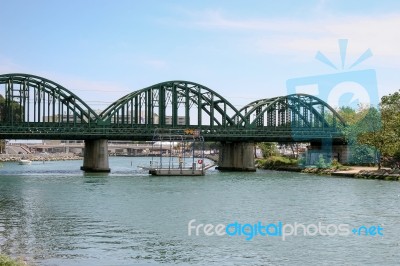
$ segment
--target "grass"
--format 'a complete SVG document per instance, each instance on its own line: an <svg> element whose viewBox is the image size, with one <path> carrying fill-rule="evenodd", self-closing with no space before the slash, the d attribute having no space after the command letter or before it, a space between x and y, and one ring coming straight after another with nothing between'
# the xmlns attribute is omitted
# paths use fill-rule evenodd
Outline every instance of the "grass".
<svg viewBox="0 0 400 266"><path fill-rule="evenodd" d="M10 257L6 255L0 254L0 266L26 266L27 264L23 261L20 259L13 259Z"/></svg>
<svg viewBox="0 0 400 266"><path fill-rule="evenodd" d="M298 164L298 160L285 157L281 156L270 156L269 158L257 160L257 163L260 168L267 169L273 169L278 167L291 166L297 166Z"/></svg>

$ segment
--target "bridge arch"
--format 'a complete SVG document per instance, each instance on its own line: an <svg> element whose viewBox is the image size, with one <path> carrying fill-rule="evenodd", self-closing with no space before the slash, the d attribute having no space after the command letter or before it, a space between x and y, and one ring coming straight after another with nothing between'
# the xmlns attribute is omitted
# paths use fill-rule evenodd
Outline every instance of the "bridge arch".
<svg viewBox="0 0 400 266"><path fill-rule="evenodd" d="M121 98L113 103L99 115L104 123L121 126L148 125L164 127L166 126L177 127L232 127L239 126L232 117L240 118L243 123L246 121L234 106L219 94L212 90L202 85L193 82L185 81L168 81L153 85L131 93Z"/></svg>
<svg viewBox="0 0 400 266"><path fill-rule="evenodd" d="M280 127L303 128L335 128L339 126L345 126L345 122L341 116L330 106L322 100L314 96L306 94L292 94L285 96L277 97L257 100L248 104L239 110L239 112L245 119L249 127ZM238 119L235 115L232 119Z"/></svg>
<svg viewBox="0 0 400 266"><path fill-rule="evenodd" d="M0 120L3 124L7 123L12 124L19 124L23 123L36 124L38 123L55 125L53 123L64 124L84 124L95 123L98 119L98 115L83 101L76 95L64 87L50 80L38 76L27 74L13 73L0 75L0 91L0 95L4 95L4 104L0 111Z"/></svg>

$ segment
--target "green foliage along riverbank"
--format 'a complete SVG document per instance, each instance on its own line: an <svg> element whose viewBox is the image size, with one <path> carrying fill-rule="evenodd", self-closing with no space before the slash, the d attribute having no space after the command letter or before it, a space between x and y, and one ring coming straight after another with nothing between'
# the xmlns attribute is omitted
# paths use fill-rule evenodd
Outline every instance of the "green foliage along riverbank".
<svg viewBox="0 0 400 266"><path fill-rule="evenodd" d="M298 160L276 155L263 159L257 159L256 162L256 167L263 169L271 169L271 170L283 168L292 168L294 169L299 168L298 165Z"/></svg>
<svg viewBox="0 0 400 266"><path fill-rule="evenodd" d="M329 175L365 179L373 179L389 181L400 181L400 169L389 169L367 170L360 170L359 172L349 171L353 170L350 166L346 166L342 165L335 160L330 163L325 163L322 157L316 162L316 165L308 166L303 166L299 165L299 160L289 158L282 156L278 156L274 155L264 159L260 159L256 160L256 166L261 169L283 171L291 171L298 172L321 175Z"/></svg>
<svg viewBox="0 0 400 266"><path fill-rule="evenodd" d="M316 165L306 166L302 165L303 161L301 159L297 159L289 158L284 156L274 155L264 159L260 159L256 160L256 166L261 169L278 170L296 170L308 173L320 173L324 174L329 173L340 170L347 170L351 167L344 166L339 163L335 160L329 163L324 160L321 155L319 159L316 163Z"/></svg>
<svg viewBox="0 0 400 266"><path fill-rule="evenodd" d="M376 164L380 170L386 161L393 161L398 162L400 157L400 93L396 92L382 97L379 106L375 106L359 105L359 109L355 110L349 107L342 107L337 110L339 114L343 117L347 125L343 130L350 150L350 163L357 165L364 165L369 163Z"/></svg>
<svg viewBox="0 0 400 266"><path fill-rule="evenodd" d="M0 266L26 266L27 264L23 260L19 259L13 259L8 256L0 254Z"/></svg>

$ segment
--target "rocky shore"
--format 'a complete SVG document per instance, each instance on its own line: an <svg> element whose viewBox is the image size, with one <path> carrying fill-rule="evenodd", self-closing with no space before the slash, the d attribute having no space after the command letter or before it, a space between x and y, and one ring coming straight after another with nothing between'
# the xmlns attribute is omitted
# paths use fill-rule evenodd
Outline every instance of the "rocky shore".
<svg viewBox="0 0 400 266"><path fill-rule="evenodd" d="M277 171L282 171L299 172L311 174L324 175L343 177L355 178L364 179L371 179L391 181L400 181L400 169L382 169L378 170L373 167L349 166L338 168L322 168L310 167L286 166L278 166L276 167L263 168L265 169Z"/></svg>
<svg viewBox="0 0 400 266"><path fill-rule="evenodd" d="M384 180L391 181L399 181L400 179L400 169L381 169L379 170L375 170L371 171L363 170L360 171L354 175L355 178L372 179Z"/></svg>
<svg viewBox="0 0 400 266"><path fill-rule="evenodd" d="M371 179L391 181L400 181L400 169L387 169L373 170L367 169L369 170L355 169L350 166L348 170L329 169L307 168L303 169L301 172L305 173L309 173L323 175L327 175L345 177L364 179Z"/></svg>
<svg viewBox="0 0 400 266"><path fill-rule="evenodd" d="M57 153L55 154L44 154L46 155L40 154L0 154L0 162L16 162L22 159L28 159L32 161L55 161L76 160L81 160L84 158L71 153Z"/></svg>

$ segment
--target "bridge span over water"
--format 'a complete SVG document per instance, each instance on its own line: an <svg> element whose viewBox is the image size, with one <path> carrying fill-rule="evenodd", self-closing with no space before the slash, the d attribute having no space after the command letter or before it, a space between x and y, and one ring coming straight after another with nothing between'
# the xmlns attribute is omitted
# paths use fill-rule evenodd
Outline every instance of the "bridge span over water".
<svg viewBox="0 0 400 266"><path fill-rule="evenodd" d="M85 140L85 149L84 170L109 171L108 163L107 140L125 140L144 141L153 140L154 129L195 129L203 135L206 141L222 141L219 169L246 170L254 169L253 150L254 142L298 142L327 143L339 145L344 143L343 129L345 123L338 113L326 103L315 96L304 94L294 94L278 97L261 99L250 103L238 110L227 100L215 91L200 84L187 81L169 81L156 84L130 93L114 102L99 114L75 94L63 86L45 78L27 74L2 74L0 78L0 138L9 139L48 139Z"/></svg>

